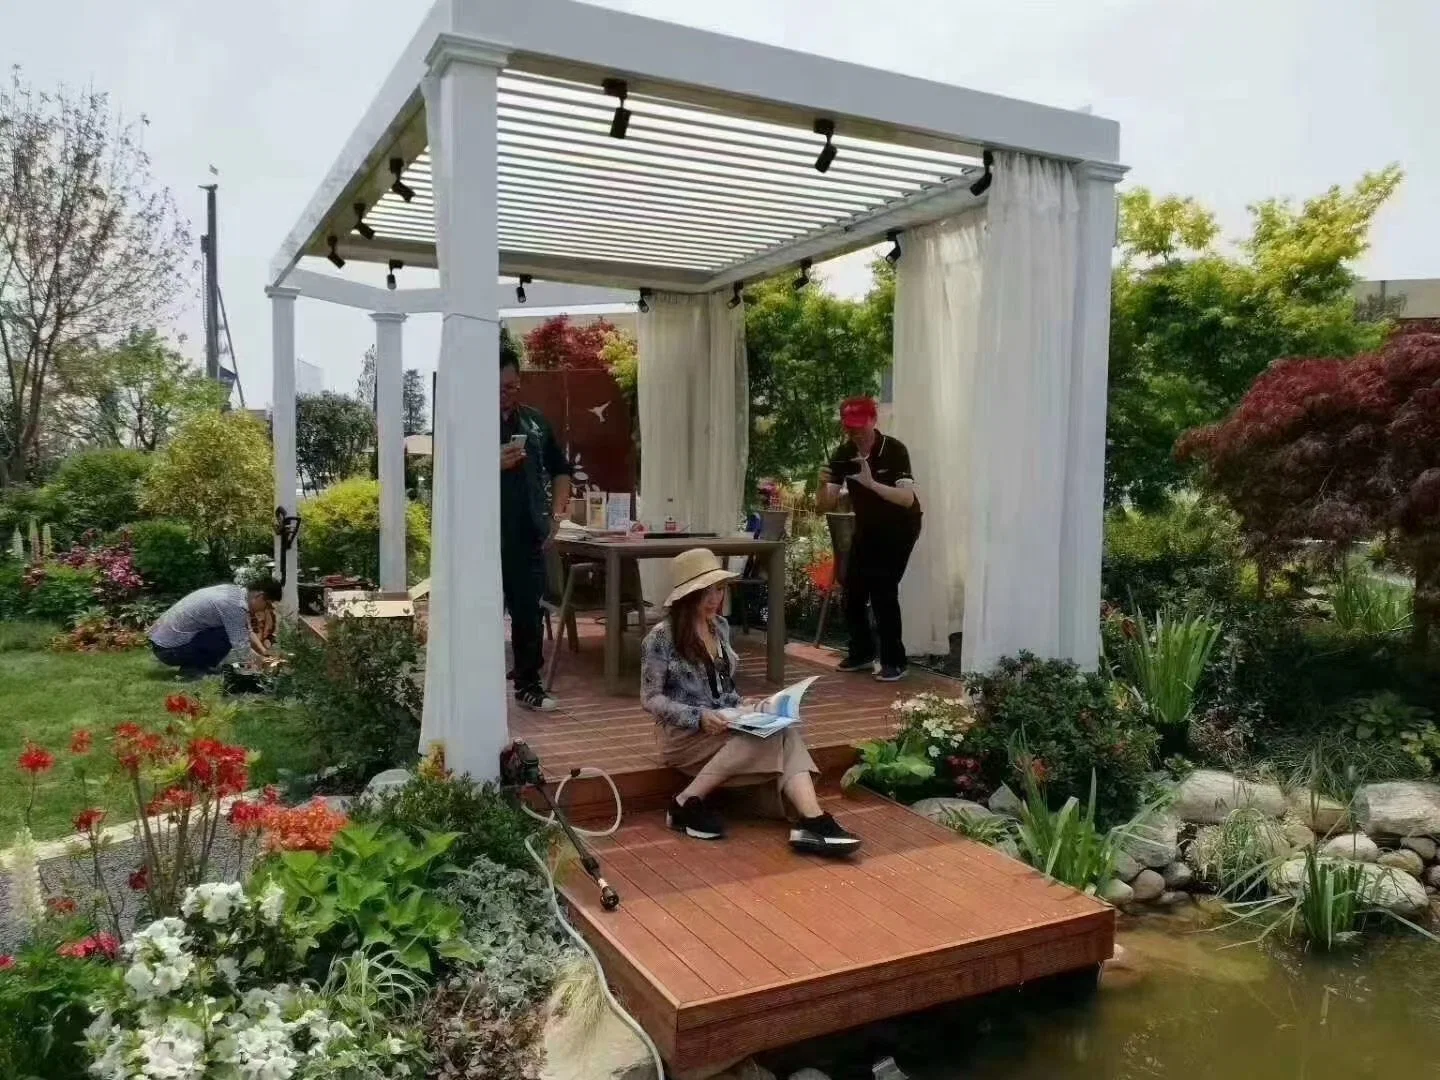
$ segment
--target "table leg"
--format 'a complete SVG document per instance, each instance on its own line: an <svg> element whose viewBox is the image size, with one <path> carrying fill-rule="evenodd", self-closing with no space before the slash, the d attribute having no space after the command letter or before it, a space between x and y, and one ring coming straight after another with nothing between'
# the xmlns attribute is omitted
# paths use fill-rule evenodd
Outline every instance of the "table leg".
<svg viewBox="0 0 1440 1080"><path fill-rule="evenodd" d="M619 552L606 552L606 629L604 662L605 678L608 693L615 694L620 691L620 667L623 628L621 611L622 589L622 567Z"/></svg>
<svg viewBox="0 0 1440 1080"><path fill-rule="evenodd" d="M768 576L767 671L770 682L782 684L785 677L785 650L786 640L785 617L785 549L779 546L768 556Z"/></svg>

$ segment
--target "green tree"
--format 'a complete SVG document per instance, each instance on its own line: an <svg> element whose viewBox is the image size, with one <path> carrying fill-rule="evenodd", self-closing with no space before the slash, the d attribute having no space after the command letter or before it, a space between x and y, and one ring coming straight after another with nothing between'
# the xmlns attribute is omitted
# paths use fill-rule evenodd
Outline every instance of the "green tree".
<svg viewBox="0 0 1440 1080"><path fill-rule="evenodd" d="M317 395L299 395L296 401L296 444L297 466L307 491L317 491L364 470L365 453L374 447L376 439L375 419L369 407L354 398L327 391Z"/></svg>
<svg viewBox="0 0 1440 1080"><path fill-rule="evenodd" d="M889 318L880 304L839 299L813 283L796 291L788 275L754 284L747 292L746 340L751 396L750 484L765 476L812 482L839 437L837 406L847 396L877 392L882 371L890 363Z"/></svg>
<svg viewBox="0 0 1440 1080"><path fill-rule="evenodd" d="M62 464L45 491L51 502L61 512L75 537L89 529L107 532L138 520L143 485L151 466L152 457L135 449L112 448L86 450L70 456Z"/></svg>
<svg viewBox="0 0 1440 1080"><path fill-rule="evenodd" d="M428 396L426 392L425 383L420 371L412 368L404 371L402 387L403 415L403 430L407 436L426 432L428 423Z"/></svg>
<svg viewBox="0 0 1440 1080"><path fill-rule="evenodd" d="M1212 213L1191 199L1159 198L1140 188L1121 195L1120 260L1113 282L1108 423L1107 500L1154 506L1189 482L1191 472L1174 459L1174 446L1183 431L1220 420L1239 401L1256 377L1279 357L1344 357L1379 347L1387 325L1366 317L1354 299L1352 262L1366 250L1371 221L1402 180L1401 170L1395 165L1366 175L1349 191L1336 187L1297 206L1285 199L1271 199L1251 206L1252 230L1233 257L1214 248L1220 230Z"/></svg>
<svg viewBox="0 0 1440 1080"><path fill-rule="evenodd" d="M272 455L269 435L264 425L246 413L206 413L197 415L187 422L164 448L157 453L145 485L142 504L152 513L188 524L193 536L207 547L217 573L226 571L232 558L247 538L268 527L272 516Z"/></svg>

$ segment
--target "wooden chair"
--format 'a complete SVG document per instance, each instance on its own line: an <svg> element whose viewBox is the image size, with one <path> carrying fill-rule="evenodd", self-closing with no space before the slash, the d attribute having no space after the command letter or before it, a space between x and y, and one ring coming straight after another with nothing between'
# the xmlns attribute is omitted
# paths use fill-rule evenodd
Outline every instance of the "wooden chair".
<svg viewBox="0 0 1440 1080"><path fill-rule="evenodd" d="M603 585L605 569L603 563L580 559L564 560L551 548L547 553L547 576L552 591L561 597L558 605L547 599L542 602L547 638L552 642L550 656L546 666L544 681L547 688L552 687L562 648L551 622L558 623L569 642L571 652L579 652L576 614L581 610L600 612L604 610L603 600L582 609L576 599L576 584L581 582L597 587ZM639 630L642 635L646 632L646 609L637 566L633 560L623 560L622 564L622 592L621 619L627 621L630 610L636 611Z"/></svg>
<svg viewBox="0 0 1440 1080"><path fill-rule="evenodd" d="M737 591L736 599L740 606L740 621L742 633L749 633L749 597L753 590L768 589L768 577L761 573L761 564L756 556L747 559L740 577L731 583ZM765 510L760 512L761 526L757 539L764 541L780 541L786 539L790 518L790 510Z"/></svg>
<svg viewBox="0 0 1440 1080"><path fill-rule="evenodd" d="M834 559L834 573L830 587L823 595L814 642L816 646L820 644L832 599L837 589L842 588L845 577L845 570L853 543L855 520L853 513L832 513L826 515Z"/></svg>

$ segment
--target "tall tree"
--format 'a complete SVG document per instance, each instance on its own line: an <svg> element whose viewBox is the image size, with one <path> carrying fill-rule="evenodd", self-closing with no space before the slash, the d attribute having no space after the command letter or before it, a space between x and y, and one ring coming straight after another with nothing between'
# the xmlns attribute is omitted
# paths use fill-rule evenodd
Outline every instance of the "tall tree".
<svg viewBox="0 0 1440 1080"><path fill-rule="evenodd" d="M572 322L568 316L556 315L529 332L524 339L526 361L533 367L546 370L573 369L601 369L606 366L601 354L607 339L616 330L615 326L602 318L581 324Z"/></svg>
<svg viewBox="0 0 1440 1080"><path fill-rule="evenodd" d="M376 369L377 355L375 345L370 345L362 356L362 368L361 373L357 380L356 393L356 398L374 412L376 405Z"/></svg>
<svg viewBox="0 0 1440 1080"><path fill-rule="evenodd" d="M363 471L365 453L374 447L376 439L375 419L371 409L362 402L342 394L323 392L317 395L299 395L296 401L296 446L297 466L307 491L314 492Z"/></svg>
<svg viewBox="0 0 1440 1080"><path fill-rule="evenodd" d="M109 345L132 327L158 324L185 287L190 236L168 190L154 184L136 123L122 121L102 93L38 92L23 82L17 68L8 87L0 91L0 352L5 368L0 393L0 486L25 478L35 464L59 364L82 363L84 354Z"/></svg>
<svg viewBox="0 0 1440 1080"><path fill-rule="evenodd" d="M63 432L86 445L119 446L149 451L157 449L184 421L203 410L219 410L228 395L224 387L208 379L153 329L134 330L112 346L82 356L76 363L61 363L55 412Z"/></svg>
<svg viewBox="0 0 1440 1080"><path fill-rule="evenodd" d="M1344 357L1377 348L1387 326L1356 306L1352 264L1366 249L1371 221L1402 180L1400 168L1393 166L1366 175L1349 191L1336 187L1298 206L1275 198L1251 206L1252 229L1234 257L1215 249L1220 230L1212 213L1191 199L1157 198L1142 188L1121 195L1120 262L1114 277L1111 332L1107 480L1107 499L1151 505L1188 482L1189 472L1174 460L1174 444L1185 430L1223 418L1267 365L1286 356Z"/></svg>
<svg viewBox="0 0 1440 1080"><path fill-rule="evenodd" d="M426 392L425 381L418 369L407 369L404 373L402 388L403 430L407 436L425 432L428 427L428 396Z"/></svg>

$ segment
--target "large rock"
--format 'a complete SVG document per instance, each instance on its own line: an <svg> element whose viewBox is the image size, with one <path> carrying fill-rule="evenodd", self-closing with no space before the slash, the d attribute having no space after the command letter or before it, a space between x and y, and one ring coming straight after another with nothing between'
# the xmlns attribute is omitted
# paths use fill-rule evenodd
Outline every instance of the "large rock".
<svg viewBox="0 0 1440 1080"><path fill-rule="evenodd" d="M1281 822L1282 833L1291 848L1306 848L1313 847L1316 841L1315 834L1305 822L1295 815L1292 810Z"/></svg>
<svg viewBox="0 0 1440 1080"><path fill-rule="evenodd" d="M1325 836L1343 828L1349 810L1346 806L1317 792L1296 789L1288 794L1287 802L1294 814L1313 831Z"/></svg>
<svg viewBox="0 0 1440 1080"><path fill-rule="evenodd" d="M1147 902L1158 899L1165 891L1165 879L1157 872L1148 868L1141 871L1129 884L1136 902Z"/></svg>
<svg viewBox="0 0 1440 1080"><path fill-rule="evenodd" d="M362 798L382 794L405 786L411 779L411 774L408 770L400 768L393 768L381 772L370 779L362 794Z"/></svg>
<svg viewBox="0 0 1440 1080"><path fill-rule="evenodd" d="M925 798L911 805L910 809L931 821L940 824L947 824L947 818L954 815L967 815L978 818L986 818L996 816L990 809L980 803L958 798L941 798Z"/></svg>
<svg viewBox="0 0 1440 1080"><path fill-rule="evenodd" d="M1362 786L1357 793L1355 801L1356 817L1360 828L1369 835L1405 837L1412 836L1440 836L1440 784L1417 781L1392 781Z"/></svg>
<svg viewBox="0 0 1440 1080"><path fill-rule="evenodd" d="M1136 823L1125 830L1120 840L1119 848L1144 867L1158 869L1174 861L1178 856L1178 839L1180 820L1170 815L1154 815Z"/></svg>
<svg viewBox="0 0 1440 1080"><path fill-rule="evenodd" d="M1380 907L1406 918L1412 918L1424 913L1429 905L1428 896L1420 882L1401 871L1371 863L1358 863L1364 880L1362 886L1369 906ZM1306 861L1305 856L1298 856L1283 863L1272 872L1270 882L1275 891L1293 895L1303 892L1307 884Z"/></svg>
<svg viewBox="0 0 1440 1080"><path fill-rule="evenodd" d="M1380 851L1377 844L1363 833L1351 833L1335 837L1325 843L1319 851L1326 856L1364 863L1374 863L1379 859Z"/></svg>
<svg viewBox="0 0 1440 1080"><path fill-rule="evenodd" d="M1098 891L1099 898L1115 907L1122 907L1134 901L1134 893L1132 888L1126 883L1117 878L1110 878Z"/></svg>
<svg viewBox="0 0 1440 1080"><path fill-rule="evenodd" d="M658 1080L652 1058L646 1046L608 1007L592 1026L577 1018L556 1014L549 1017L543 1035L545 1062L540 1080Z"/></svg>
<svg viewBox="0 0 1440 1080"><path fill-rule="evenodd" d="M1440 852L1440 848L1435 841L1427 837L1407 837L1401 840L1401 847L1414 852L1418 854L1424 862L1429 863L1435 862Z"/></svg>
<svg viewBox="0 0 1440 1080"><path fill-rule="evenodd" d="M1130 883L1145 867L1123 850L1116 851L1114 870L1116 877L1121 881Z"/></svg>
<svg viewBox="0 0 1440 1080"><path fill-rule="evenodd" d="M989 797L988 808L997 814L1018 819L1023 805L1021 799L1004 783Z"/></svg>
<svg viewBox="0 0 1440 1080"><path fill-rule="evenodd" d="M1424 862L1419 855L1409 849L1382 852L1377 861L1378 865L1399 870L1417 879L1421 877L1425 869Z"/></svg>
<svg viewBox="0 0 1440 1080"><path fill-rule="evenodd" d="M1245 807L1254 808L1269 817L1280 818L1285 812L1286 802L1278 787L1270 784L1248 782L1222 771L1202 769L1191 772L1177 787L1171 812L1182 820L1200 824L1220 824L1233 810Z"/></svg>
<svg viewBox="0 0 1440 1080"><path fill-rule="evenodd" d="M1189 886L1193 879L1193 872L1189 865L1183 862L1177 861L1166 865L1161 872L1162 877L1167 889L1172 890L1184 889Z"/></svg>
<svg viewBox="0 0 1440 1080"><path fill-rule="evenodd" d="M1432 888L1440 890L1440 866L1432 866L1426 871L1424 879L1425 883Z"/></svg>

